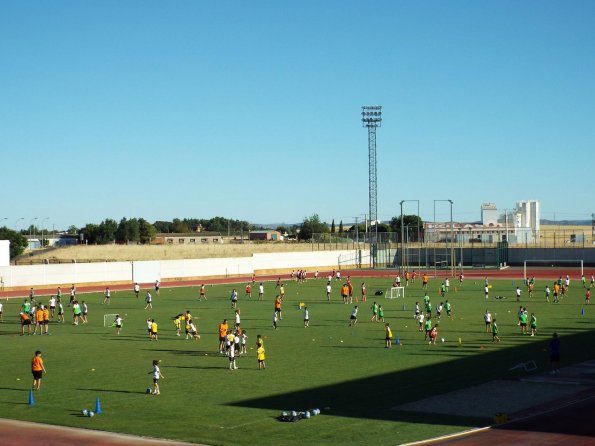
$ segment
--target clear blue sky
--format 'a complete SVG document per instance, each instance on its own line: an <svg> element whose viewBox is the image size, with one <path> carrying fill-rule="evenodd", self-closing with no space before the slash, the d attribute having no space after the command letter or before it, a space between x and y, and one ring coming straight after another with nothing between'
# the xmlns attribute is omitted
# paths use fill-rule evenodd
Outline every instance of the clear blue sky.
<svg viewBox="0 0 595 446"><path fill-rule="evenodd" d="M0 150L3 163L0 223L25 228L35 216L48 228L99 222L105 218L144 217L150 221L221 216L258 223L297 222L316 212L324 220L349 221L368 212L368 163L367 132L360 123L361 105L384 105L383 125L378 131L378 216L384 220L398 214L401 199L419 199L422 218L432 220L434 199L453 199L455 221L479 220L481 202L495 202L499 209L512 208L517 200L536 199L542 202L542 218L587 219L595 211L593 178L595 139L595 1L319 1L122 1L0 0ZM437 220L449 220L449 206L442 202L437 209ZM417 213L416 203L406 203L405 213Z"/></svg>

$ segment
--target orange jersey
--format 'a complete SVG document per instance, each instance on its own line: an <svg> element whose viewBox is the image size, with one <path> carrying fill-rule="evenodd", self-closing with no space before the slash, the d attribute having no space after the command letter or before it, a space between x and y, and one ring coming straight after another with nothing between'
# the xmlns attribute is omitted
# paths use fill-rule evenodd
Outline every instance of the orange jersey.
<svg viewBox="0 0 595 446"><path fill-rule="evenodd" d="M20 316L21 320L24 321L28 320L30 319L28 315L25 313L21 313Z"/></svg>
<svg viewBox="0 0 595 446"><path fill-rule="evenodd" d="M275 301L275 310L277 310L281 309L281 301L278 297Z"/></svg>
<svg viewBox="0 0 595 446"><path fill-rule="evenodd" d="M349 287L346 285L344 285L341 292L342 296L347 296L349 293Z"/></svg>
<svg viewBox="0 0 595 446"><path fill-rule="evenodd" d="M45 321L49 321L49 311L47 308L43 310L43 320Z"/></svg>
<svg viewBox="0 0 595 446"><path fill-rule="evenodd" d="M42 322L44 319L43 315L43 311L42 309L38 309L36 312L36 318L37 322Z"/></svg>
<svg viewBox="0 0 595 446"><path fill-rule="evenodd" d="M205 287L203 286L201 286L200 290L200 294L203 295L205 294Z"/></svg>
<svg viewBox="0 0 595 446"><path fill-rule="evenodd" d="M32 371L42 371L43 369L43 361L41 357L37 356L34 356L32 360Z"/></svg>
<svg viewBox="0 0 595 446"><path fill-rule="evenodd" d="M220 323L219 326L219 334L220 338L225 337L227 334L228 328L228 324L226 323Z"/></svg>

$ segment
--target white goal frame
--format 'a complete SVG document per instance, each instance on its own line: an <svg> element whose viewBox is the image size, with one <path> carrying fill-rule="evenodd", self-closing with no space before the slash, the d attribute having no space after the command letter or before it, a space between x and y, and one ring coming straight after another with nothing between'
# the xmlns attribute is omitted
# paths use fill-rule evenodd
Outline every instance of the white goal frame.
<svg viewBox="0 0 595 446"><path fill-rule="evenodd" d="M564 263L567 264L580 264L581 276L584 275L584 262L582 259L560 260L553 259L551 260L524 260L523 265L523 279L527 278L527 264L541 265L545 266L548 265Z"/></svg>
<svg viewBox="0 0 595 446"><path fill-rule="evenodd" d="M113 326L115 319L118 314L114 314L104 314L103 322L103 326L105 327L109 327Z"/></svg>
<svg viewBox="0 0 595 446"><path fill-rule="evenodd" d="M385 298L389 299L404 298L405 296L405 288L403 287L391 287L385 294Z"/></svg>

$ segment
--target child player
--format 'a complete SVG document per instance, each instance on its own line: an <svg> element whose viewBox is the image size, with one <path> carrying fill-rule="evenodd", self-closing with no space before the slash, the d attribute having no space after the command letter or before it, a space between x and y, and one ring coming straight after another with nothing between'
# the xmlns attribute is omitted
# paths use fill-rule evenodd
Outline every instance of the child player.
<svg viewBox="0 0 595 446"><path fill-rule="evenodd" d="M159 379L164 377L161 372L159 366L160 360L153 360L152 365L153 363L153 370L147 373L153 375L153 387L152 394L155 395L159 395L160 393L159 383Z"/></svg>

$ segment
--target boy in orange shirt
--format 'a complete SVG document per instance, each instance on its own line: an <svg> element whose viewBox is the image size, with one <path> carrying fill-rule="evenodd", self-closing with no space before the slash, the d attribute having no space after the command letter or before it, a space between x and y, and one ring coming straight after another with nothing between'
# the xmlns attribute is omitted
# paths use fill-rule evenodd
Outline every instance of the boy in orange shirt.
<svg viewBox="0 0 595 446"><path fill-rule="evenodd" d="M35 351L35 355L32 359L32 365L33 383L32 390L40 390L42 375L43 372L47 372L44 366L43 361L41 357L41 351Z"/></svg>

